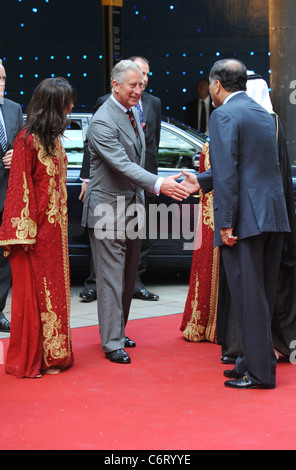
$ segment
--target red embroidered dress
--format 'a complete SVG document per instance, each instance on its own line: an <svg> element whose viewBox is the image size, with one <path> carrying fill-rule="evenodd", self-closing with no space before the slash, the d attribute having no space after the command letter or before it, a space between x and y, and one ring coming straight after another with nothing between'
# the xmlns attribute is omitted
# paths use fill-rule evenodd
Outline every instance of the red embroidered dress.
<svg viewBox="0 0 296 470"><path fill-rule="evenodd" d="M25 131L21 131L15 142L13 158L0 233L0 245L4 246L12 268L12 296L11 333L5 368L6 372L21 377L33 377L50 368L66 369L73 364L73 358L70 325L70 280L68 251L67 192L66 187L67 159L60 137L56 142L54 150L49 156L37 137L30 135L25 144L24 137Z"/></svg>
<svg viewBox="0 0 296 470"><path fill-rule="evenodd" d="M192 261L189 289L182 320L181 329L185 338L190 341L197 342L205 340L216 343L217 341L217 309L219 278L219 247L213 248L214 223L213 208L213 192L205 193L200 189L199 216L195 245ZM203 147L200 158L200 174L210 168L209 153L209 145L207 142Z"/></svg>

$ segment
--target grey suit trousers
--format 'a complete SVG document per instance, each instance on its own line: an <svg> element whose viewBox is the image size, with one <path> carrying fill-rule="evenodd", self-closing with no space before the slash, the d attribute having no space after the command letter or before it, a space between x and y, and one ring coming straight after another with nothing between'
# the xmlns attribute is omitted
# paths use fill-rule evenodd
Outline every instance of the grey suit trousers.
<svg viewBox="0 0 296 470"><path fill-rule="evenodd" d="M141 244L141 239L137 238L134 241L128 238L124 239L108 239L98 240L95 236L94 229L89 228L89 235L96 276L97 306L99 326L103 352L106 353L119 349L124 348L125 342L125 327L127 322L135 284Z"/></svg>

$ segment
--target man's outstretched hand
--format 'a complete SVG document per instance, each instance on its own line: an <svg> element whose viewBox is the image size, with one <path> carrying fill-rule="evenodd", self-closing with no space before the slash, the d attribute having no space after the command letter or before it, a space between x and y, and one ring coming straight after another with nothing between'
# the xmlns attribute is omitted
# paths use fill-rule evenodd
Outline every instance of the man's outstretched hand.
<svg viewBox="0 0 296 470"><path fill-rule="evenodd" d="M181 172L186 177L180 184L186 189L189 194L195 193L201 189L200 185L198 182L196 175L192 174L194 173L186 172L186 171L182 169Z"/></svg>
<svg viewBox="0 0 296 470"><path fill-rule="evenodd" d="M161 185L160 192L178 201L181 201L189 196L189 193L186 187L185 187L176 181L176 180L182 176L182 173L177 174L179 175L175 175L164 178L164 179Z"/></svg>

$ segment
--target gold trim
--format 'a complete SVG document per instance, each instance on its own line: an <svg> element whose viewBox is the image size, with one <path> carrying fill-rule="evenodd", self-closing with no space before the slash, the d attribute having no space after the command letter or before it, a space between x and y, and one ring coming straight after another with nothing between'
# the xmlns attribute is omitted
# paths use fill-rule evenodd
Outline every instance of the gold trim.
<svg viewBox="0 0 296 470"><path fill-rule="evenodd" d="M41 320L44 324L42 329L44 338L43 345L43 358L46 365L49 368L51 364L48 360L49 353L52 360L65 359L68 355L68 350L64 347L65 343L66 335L60 334L59 330L61 329L62 325L56 314L52 309L52 305L50 297L50 292L47 287L46 279L44 277L44 283L46 302L47 311L41 313Z"/></svg>
<svg viewBox="0 0 296 470"><path fill-rule="evenodd" d="M56 138L55 146L52 155L48 155L38 137L34 136L34 141L38 156L39 161L46 166L46 172L50 177L48 190L49 198L49 203L46 212L49 224L59 224L61 230L62 250L65 289L67 313L68 335L68 358L71 359L72 349L72 345L70 323L70 309L71 305L70 284L70 273L68 247L68 215L67 202L68 196L66 184L67 178L67 168L68 160L60 137ZM58 175L58 188L56 179ZM48 342L46 347L49 347ZM62 365L66 366L67 364Z"/></svg>
<svg viewBox="0 0 296 470"><path fill-rule="evenodd" d="M219 247L215 247L213 251L213 259L212 270L211 287L210 300L209 315L206 329L205 336L208 341L215 342L215 335L217 320L217 310L219 287L219 278L220 256L220 251Z"/></svg>
<svg viewBox="0 0 296 470"><path fill-rule="evenodd" d="M25 206L21 212L21 217L11 219L12 226L13 228L17 227L16 236L18 240L25 240L28 236L32 239L36 237L37 231L37 226L36 222L29 217L30 213L29 208L29 190L27 185L27 181L26 176L24 171L23 176L24 181L23 185L24 193L23 201L25 202Z"/></svg>
<svg viewBox="0 0 296 470"><path fill-rule="evenodd" d="M200 321L201 313L198 309L198 294L199 286L198 273L196 276L195 289L195 293L194 300L191 301L192 314L190 320L187 325L183 332L183 336L188 340L192 342L199 342L205 340L205 327L198 324L199 319Z"/></svg>
<svg viewBox="0 0 296 470"><path fill-rule="evenodd" d="M53 224L57 222L62 228L67 222L67 190L66 186L67 170L67 160L64 148L60 137L56 139L54 152L50 155L46 152L38 137L34 136L35 147L38 151L38 159L46 168L46 173L50 176L48 192L50 197L48 207L46 214L50 223ZM59 176L59 187L57 188L56 176ZM54 159L58 159L58 165L56 165Z"/></svg>

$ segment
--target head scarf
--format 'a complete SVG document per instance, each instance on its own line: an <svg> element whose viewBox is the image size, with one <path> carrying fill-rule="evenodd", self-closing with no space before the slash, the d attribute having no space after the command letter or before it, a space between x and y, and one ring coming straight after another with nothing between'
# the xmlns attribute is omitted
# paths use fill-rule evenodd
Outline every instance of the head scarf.
<svg viewBox="0 0 296 470"><path fill-rule="evenodd" d="M271 102L268 86L265 80L261 76L250 71L247 71L248 76L247 85L247 94L259 104L265 108L268 112L273 113L273 106Z"/></svg>

